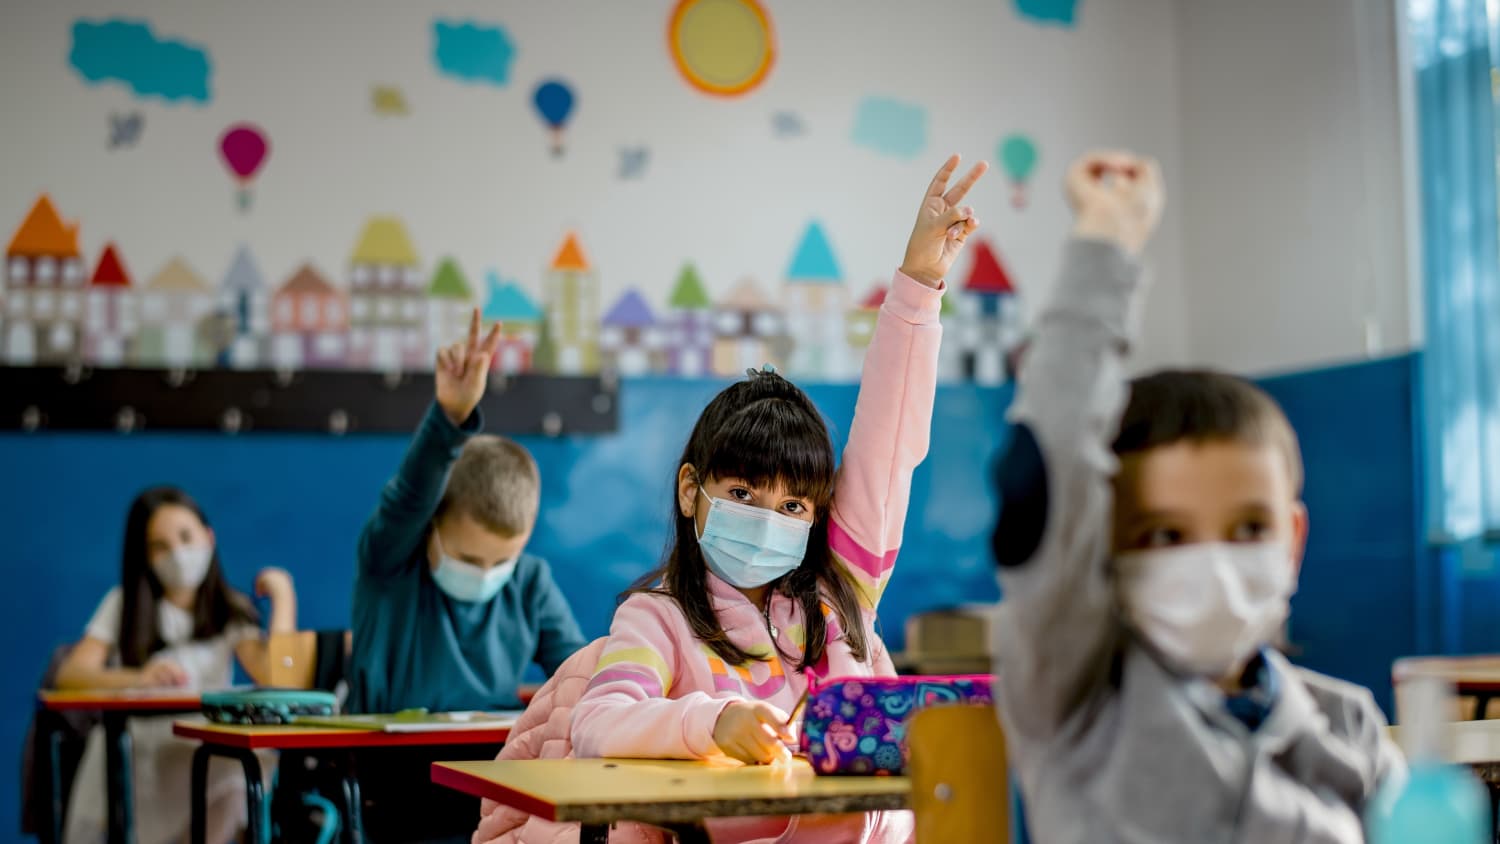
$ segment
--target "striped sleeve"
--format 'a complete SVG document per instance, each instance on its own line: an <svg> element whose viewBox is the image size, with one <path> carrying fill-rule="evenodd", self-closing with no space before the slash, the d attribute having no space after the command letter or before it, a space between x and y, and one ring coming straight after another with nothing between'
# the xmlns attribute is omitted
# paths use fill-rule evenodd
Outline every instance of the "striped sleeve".
<svg viewBox="0 0 1500 844"><path fill-rule="evenodd" d="M833 516L829 525L829 543L834 558L855 583L862 607L873 614L890 577L899 551L909 501L912 472L927 454L935 393L942 330L938 317L943 289L932 289L898 272L878 316L875 331L866 355L856 408L835 491Z"/></svg>
<svg viewBox="0 0 1500 844"><path fill-rule="evenodd" d="M675 670L684 647L694 647L693 641L679 642L676 632L686 630L678 609L666 597L635 594L616 610L608 641L585 693L574 710L571 737L575 754L580 758L609 757L702 759L719 754L712 734L720 713L734 698L713 698L699 690L672 697Z"/></svg>

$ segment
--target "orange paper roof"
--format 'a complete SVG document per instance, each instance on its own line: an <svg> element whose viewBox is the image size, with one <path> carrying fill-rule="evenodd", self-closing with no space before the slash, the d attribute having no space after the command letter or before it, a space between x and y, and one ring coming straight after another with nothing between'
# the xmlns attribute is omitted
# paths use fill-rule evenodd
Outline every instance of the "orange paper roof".
<svg viewBox="0 0 1500 844"><path fill-rule="evenodd" d="M108 242L105 247L94 270L89 282L93 286L130 286L131 280L128 271L119 257L116 246L113 242Z"/></svg>
<svg viewBox="0 0 1500 844"><path fill-rule="evenodd" d="M332 294L338 291L309 263L304 263L281 287L280 292L291 293Z"/></svg>
<svg viewBox="0 0 1500 844"><path fill-rule="evenodd" d="M588 271L591 267L580 247L575 233L569 232L551 263L551 269L556 270L581 271Z"/></svg>
<svg viewBox="0 0 1500 844"><path fill-rule="evenodd" d="M65 223L47 194L42 194L37 199L28 215L12 237L6 255L33 257L41 256L74 257L79 255L77 243L78 223Z"/></svg>

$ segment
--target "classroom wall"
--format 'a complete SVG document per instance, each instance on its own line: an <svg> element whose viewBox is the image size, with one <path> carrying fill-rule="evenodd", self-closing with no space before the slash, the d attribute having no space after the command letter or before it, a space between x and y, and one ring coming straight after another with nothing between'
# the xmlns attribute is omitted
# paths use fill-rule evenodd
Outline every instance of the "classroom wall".
<svg viewBox="0 0 1500 844"><path fill-rule="evenodd" d="M1416 276L1407 269L1415 242L1408 239L1400 105L1395 0L1181 0L1176 17L1182 124L1182 169L1171 207L1182 221L1184 290L1188 300L1185 330L1191 358L1200 363L1247 372L1292 371L1405 351L1420 342L1420 311L1410 307Z"/></svg>

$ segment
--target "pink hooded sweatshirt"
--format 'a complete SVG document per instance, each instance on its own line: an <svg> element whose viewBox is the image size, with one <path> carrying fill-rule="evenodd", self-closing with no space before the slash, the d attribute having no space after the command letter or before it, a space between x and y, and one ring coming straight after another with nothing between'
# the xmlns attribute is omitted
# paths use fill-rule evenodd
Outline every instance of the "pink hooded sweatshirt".
<svg viewBox="0 0 1500 844"><path fill-rule="evenodd" d="M730 702L759 699L791 713L810 682L841 676L892 676L896 672L874 628L877 605L893 570L907 512L912 472L927 453L941 338L939 313L942 289L932 289L898 272L882 307L866 357L854 417L836 483L828 536L833 558L856 584L870 656L866 662L855 660L825 602L829 622L825 657L804 675L776 653L801 654L806 641L800 603L774 592L765 615L737 590L710 573L707 581L719 620L732 641L747 652L770 659L730 666L695 636L674 600L662 595L634 594L617 609L606 645L588 688L573 711L572 748L575 756L700 759L720 755L712 733L722 711ZM711 819L706 823L715 842L900 842L910 839L914 823L906 811L854 815Z"/></svg>

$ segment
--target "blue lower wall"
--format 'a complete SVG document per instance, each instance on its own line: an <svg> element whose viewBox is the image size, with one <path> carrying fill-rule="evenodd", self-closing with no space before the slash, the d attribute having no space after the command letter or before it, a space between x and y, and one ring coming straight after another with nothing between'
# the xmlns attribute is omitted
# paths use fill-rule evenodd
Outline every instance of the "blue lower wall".
<svg viewBox="0 0 1500 844"><path fill-rule="evenodd" d="M0 748L18 753L39 675L51 646L76 638L98 599L116 580L124 512L140 487L157 482L179 483L200 499L214 523L229 575L245 589L260 566L283 565L297 578L304 628L348 625L353 539L405 445L401 437L158 435L5 435L0 440L0 525L7 540L5 647L0 653ZM1266 386L1284 404L1300 434L1308 466L1307 496L1313 527L1300 591L1294 602L1293 636L1308 666L1372 686L1388 706L1390 659L1415 649L1414 585L1419 565L1416 477L1411 418L1414 355L1266 380ZM620 433L591 439L526 440L543 470L543 513L532 548L552 561L588 635L605 633L616 593L659 558L666 538L674 461L697 414L721 383L650 379L624 383ZM1006 432L1001 416L1010 391L954 387L940 389L930 457L915 476L906 546L882 610L883 632L893 650L903 647L905 617L926 608L997 598L986 545L995 502L985 469ZM856 399L853 386L813 386L809 391L843 438ZM0 765L0 841L18 829L16 763Z"/></svg>

